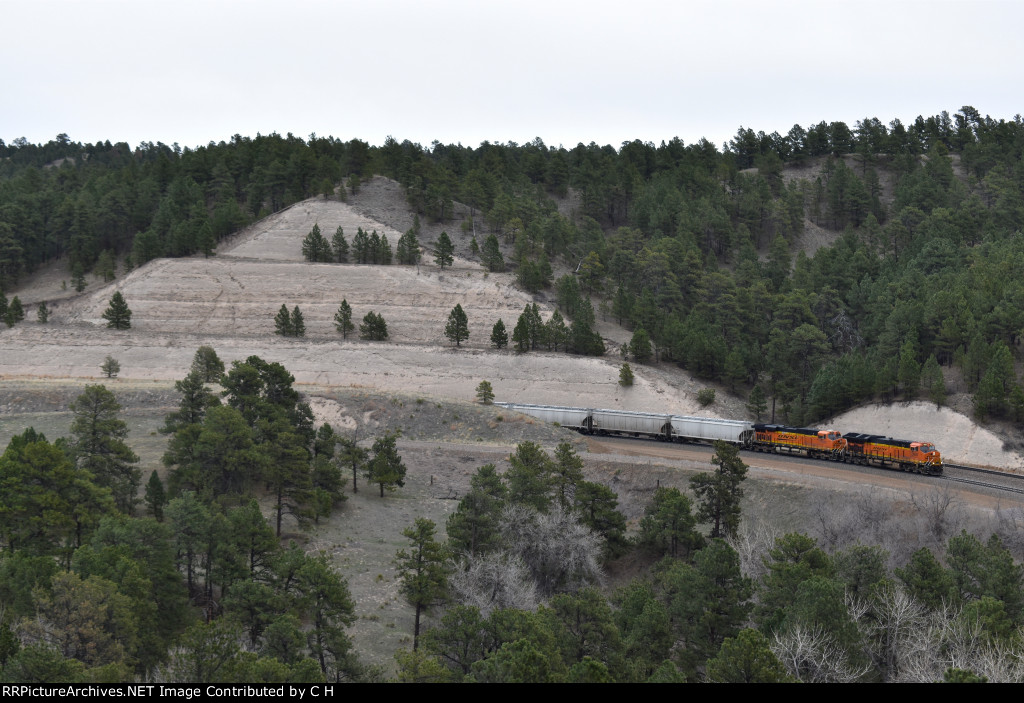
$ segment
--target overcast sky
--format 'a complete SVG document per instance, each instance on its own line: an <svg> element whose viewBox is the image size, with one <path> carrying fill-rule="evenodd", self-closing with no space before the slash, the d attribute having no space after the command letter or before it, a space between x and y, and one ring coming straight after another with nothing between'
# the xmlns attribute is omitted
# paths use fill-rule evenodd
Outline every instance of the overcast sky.
<svg viewBox="0 0 1024 703"><path fill-rule="evenodd" d="M178 142L182 147L271 132L356 138L380 145L388 135L429 145L433 140L475 146L484 140L525 142L539 136L547 145L610 144L636 139L658 143L678 135L687 145L705 137L720 147L742 127L785 134L793 125L877 117L887 123L972 105L984 115L1008 119L1023 111L1019 97L1024 77L1024 2L995 0L650 1L486 0L236 0L0 0L0 139L45 142L63 131L76 141Z"/></svg>

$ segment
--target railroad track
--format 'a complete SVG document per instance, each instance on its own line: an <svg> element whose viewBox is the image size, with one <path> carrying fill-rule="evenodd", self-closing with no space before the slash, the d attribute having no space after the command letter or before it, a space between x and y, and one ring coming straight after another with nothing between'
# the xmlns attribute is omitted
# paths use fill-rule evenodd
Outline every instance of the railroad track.
<svg viewBox="0 0 1024 703"><path fill-rule="evenodd" d="M971 478L951 476L945 473L940 477L946 480L976 486L1020 494L1024 494L1024 480L1024 476L985 468L959 464L945 463L944 468L957 470L985 475L997 476L1008 480L1012 483L1020 483L1020 485L997 484Z"/></svg>

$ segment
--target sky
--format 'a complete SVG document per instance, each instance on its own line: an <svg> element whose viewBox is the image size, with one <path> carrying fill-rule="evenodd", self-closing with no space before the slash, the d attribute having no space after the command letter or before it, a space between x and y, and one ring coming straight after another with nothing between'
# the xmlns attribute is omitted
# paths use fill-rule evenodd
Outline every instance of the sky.
<svg viewBox="0 0 1024 703"><path fill-rule="evenodd" d="M549 146L594 142L618 147L625 141L661 142L677 136L687 144L706 138L720 148L742 127L785 135L792 126L876 117L886 123L973 106L985 115L1008 120L1024 110L1019 97L1024 80L1024 2L996 0L727 0L703 1L603 0L361 0L0 0L0 139L43 143L64 132L74 141L157 142L192 147L262 133L329 136L381 145L387 136L420 143L527 142L539 137Z"/></svg>

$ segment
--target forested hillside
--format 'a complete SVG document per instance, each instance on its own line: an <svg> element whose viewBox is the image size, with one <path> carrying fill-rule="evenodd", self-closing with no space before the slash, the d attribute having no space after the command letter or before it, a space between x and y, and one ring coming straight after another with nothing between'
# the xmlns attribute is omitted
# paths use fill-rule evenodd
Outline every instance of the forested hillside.
<svg viewBox="0 0 1024 703"><path fill-rule="evenodd" d="M178 402L143 439L156 461L130 444L121 405L112 390L88 383L69 405L66 431L45 412L5 409L20 426L0 455L0 681L335 682L402 681L1023 681L1024 574L1019 510L986 506L987 521L976 521L952 490L922 482L890 484L885 494L830 471L813 491L788 479L748 479L738 448L719 442L705 460L656 468L596 460L562 438L567 431L490 407L519 377L478 385L479 406L422 396L316 402L336 411L332 427L283 364L250 353L226 364L204 343L175 385ZM313 196L351 198L375 174L400 182L417 222L430 225L436 271L413 269L422 254L416 225L395 238L304 219L274 230L275 241L219 256L192 278L169 273L136 299L134 317L120 289L102 315L105 352L121 346L126 367L154 346L178 347L195 326L217 327L233 356L264 333L322 384L335 377L297 350L356 334L351 300L370 310L360 326L362 353L343 342L324 352L351 367L357 353L370 354L369 375L389 372L382 340L388 335L381 315L365 304L367 287L390 295L461 295L439 329L403 339L413 355L444 354L452 380L539 355L538 348L677 365L748 398L751 415L806 424L865 400L946 396L945 376L963 378L973 394L976 416L1024 421L1024 393L1016 370L1024 327L1024 123L985 118L969 107L906 124L869 120L795 127L785 136L742 129L722 151L709 143L476 146L241 135L194 150L148 144L74 143L65 134L44 145L0 142L0 313L19 354L39 355L96 325L70 315L70 304L47 323L45 301L34 300L39 328L25 324L18 280L46 265L66 265L72 287L86 288L88 271L108 282L159 257L214 256L219 241L255 220ZM305 314L276 298L263 329L234 306L263 306L255 287L243 283L279 276L302 294ZM543 322L538 306L501 277L459 264L454 253L476 255L490 272L510 269L527 292L555 297L570 324L557 312ZM593 331L598 312L633 334L621 350ZM558 356L545 372L581 387L565 370L584 367L579 357ZM471 278L503 281L465 312ZM489 319L526 302L520 322L491 328ZM147 369L176 367L166 355L134 370L152 395ZM110 354L100 367L113 385L121 364ZM192 310L174 321L150 300ZM357 599L341 568L364 584ZM204 297L181 294L212 279Z"/></svg>
<svg viewBox="0 0 1024 703"><path fill-rule="evenodd" d="M73 276L90 270L113 276L115 259L136 267L156 257L211 253L218 240L254 219L311 195L358 190L360 179L379 172L401 181L410 204L428 221L449 222L459 201L471 209L472 218L461 223L487 267L513 266L522 285L532 291L553 286L569 318L592 315L588 297L629 328L645 331L658 357L754 397L754 410L795 424L814 421L868 399L928 397L943 402L942 365L960 369L980 416L1024 420L1024 396L1015 369L1018 336L1024 324L1024 251L1020 231L1024 208L1024 123L988 118L968 106L956 113L886 124L877 119L793 127L786 136L741 128L722 152L708 141L582 145L569 149L534 143L424 146L390 139L380 146L321 137L241 136L192 150L158 144L77 144L64 135L44 145L0 144L0 286L9 289L20 275L59 257ZM806 222L835 231L835 242L806 256L799 247ZM553 281L552 264L577 272L572 278ZM582 342L569 348L581 353L601 352Z"/></svg>

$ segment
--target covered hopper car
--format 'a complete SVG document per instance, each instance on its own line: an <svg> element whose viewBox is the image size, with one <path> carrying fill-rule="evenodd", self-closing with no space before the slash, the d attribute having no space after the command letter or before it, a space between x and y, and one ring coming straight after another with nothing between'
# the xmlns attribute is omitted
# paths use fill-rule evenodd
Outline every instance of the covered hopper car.
<svg viewBox="0 0 1024 703"><path fill-rule="evenodd" d="M721 440L742 446L749 444L753 435L753 429L749 422L730 420L604 409L586 409L569 407L500 402L496 405L588 434L615 435L656 438L661 440L711 442L715 440Z"/></svg>

